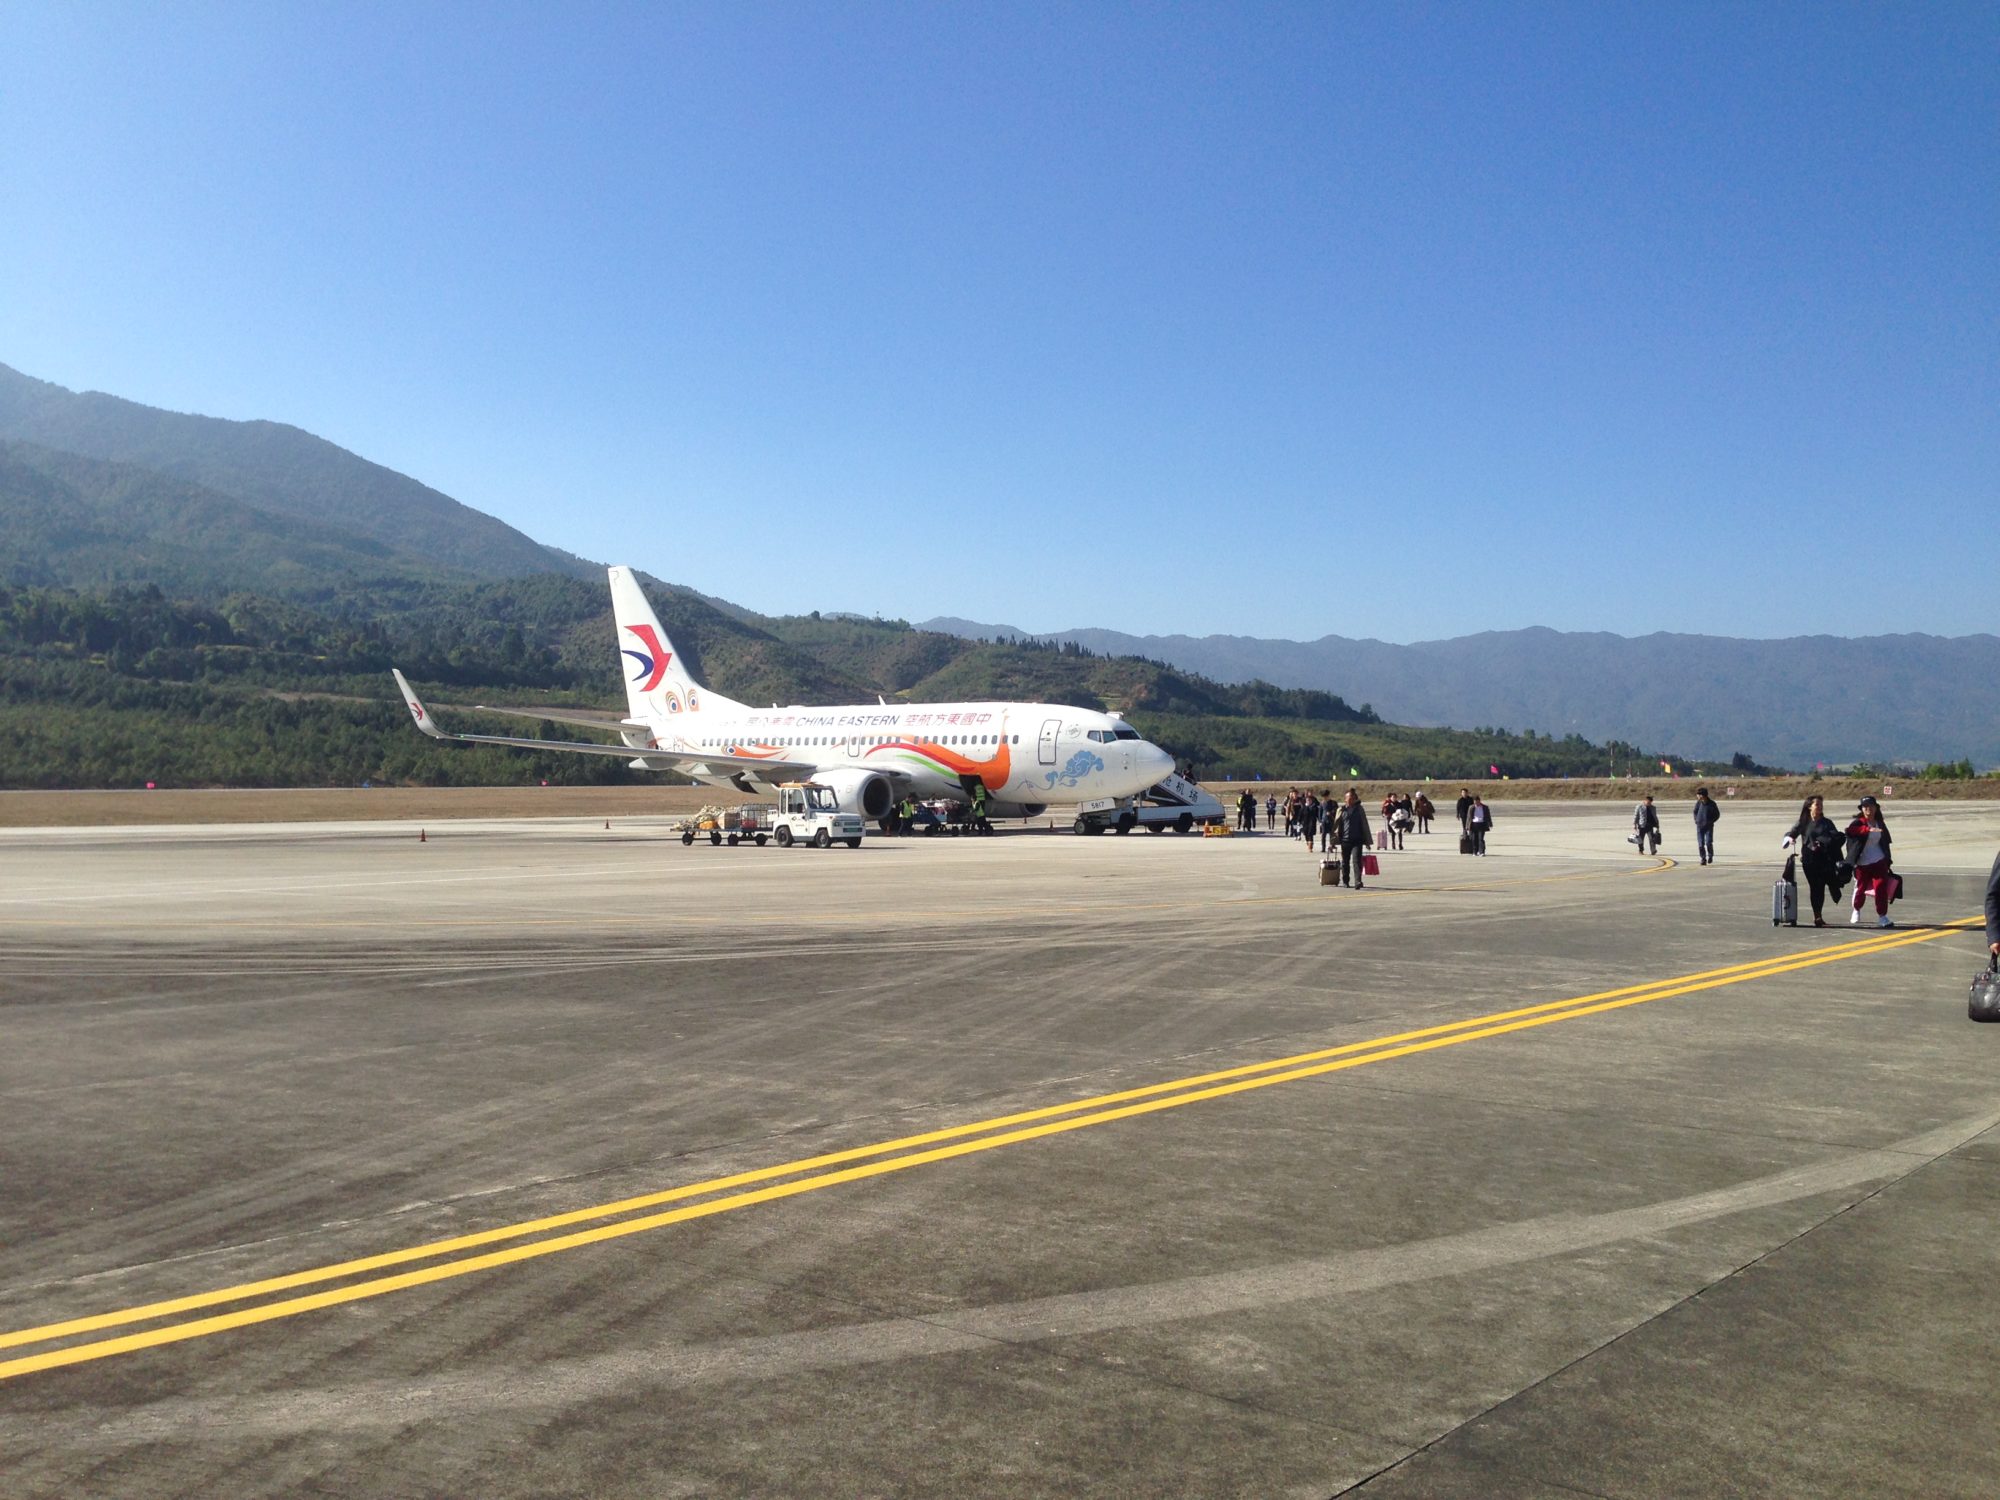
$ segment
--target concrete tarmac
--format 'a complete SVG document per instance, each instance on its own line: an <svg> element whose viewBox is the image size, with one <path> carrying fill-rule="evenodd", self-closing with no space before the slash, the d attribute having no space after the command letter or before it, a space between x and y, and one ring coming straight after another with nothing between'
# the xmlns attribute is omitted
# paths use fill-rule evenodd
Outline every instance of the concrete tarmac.
<svg viewBox="0 0 2000 1500"><path fill-rule="evenodd" d="M1363 892L1318 886L1315 860L1286 839L1014 832L990 839L871 839L859 852L685 847L645 818L392 824L0 831L0 1496L474 1495L1991 1496L2000 1492L2000 1030L1968 1023L1963 998L1984 946L1971 930L2000 831L2000 807L1952 802L1889 809L1910 891L1894 927L1772 928L1768 897L1791 808L1725 805L1718 865L1696 867L1684 809L1670 808L1663 859L1633 853L1623 807L1499 802L1489 858L1457 856L1454 827L1408 840Z"/></svg>

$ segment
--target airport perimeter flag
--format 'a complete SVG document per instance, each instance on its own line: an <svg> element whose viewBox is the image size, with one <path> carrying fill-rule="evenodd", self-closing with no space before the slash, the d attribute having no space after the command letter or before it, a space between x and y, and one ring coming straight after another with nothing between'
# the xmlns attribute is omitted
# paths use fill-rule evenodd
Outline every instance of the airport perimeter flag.
<svg viewBox="0 0 2000 1500"><path fill-rule="evenodd" d="M1350 767L1350 778L1358 778L1360 773L1359 773L1358 768Z"/></svg>
<svg viewBox="0 0 2000 1500"><path fill-rule="evenodd" d="M1501 774L1497 765L1489 765L1489 773L1496 776Z"/></svg>
<svg viewBox="0 0 2000 1500"><path fill-rule="evenodd" d="M1660 762L1663 773L1670 775L1674 774L1672 764L1664 759Z"/></svg>

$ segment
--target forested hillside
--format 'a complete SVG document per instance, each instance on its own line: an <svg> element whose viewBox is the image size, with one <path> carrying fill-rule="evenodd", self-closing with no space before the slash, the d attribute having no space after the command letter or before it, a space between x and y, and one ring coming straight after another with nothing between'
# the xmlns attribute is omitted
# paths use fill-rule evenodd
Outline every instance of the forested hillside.
<svg viewBox="0 0 2000 1500"><path fill-rule="evenodd" d="M603 586L549 575L494 583L409 582L358 587L319 609L242 591L209 602L174 598L154 586L93 591L0 586L0 786L111 787L143 784L277 786L413 783L605 782L644 779L609 758L441 745L413 731L387 673L400 665L448 720L480 728L480 717L454 705L485 703L623 711L623 690ZM1203 775L1260 773L1283 777L1476 775L1497 764L1509 775L1587 774L1604 767L1608 751L1574 740L1395 728L1331 695L1252 684L1225 687L1149 662L1031 644L968 641L892 623L806 617L768 620L721 610L692 592L652 585L653 603L691 670L728 695L753 703L1011 697L1116 709Z"/></svg>
<svg viewBox="0 0 2000 1500"><path fill-rule="evenodd" d="M336 525L266 511L195 483L136 465L108 462L18 441L0 441L0 582L89 588L127 583L156 585L178 595L203 596L249 589L280 597L327 599L370 580L471 578L475 576Z"/></svg>
<svg viewBox="0 0 2000 1500"><path fill-rule="evenodd" d="M89 458L146 468L278 515L346 529L433 562L448 558L451 569L490 578L551 571L587 578L594 565L536 542L491 516L299 428L270 421L237 421L165 411L98 392L78 393L0 365L0 439L17 440Z"/></svg>
<svg viewBox="0 0 2000 1500"><path fill-rule="evenodd" d="M262 785L620 780L634 776L616 759L440 745L413 731L387 673L399 665L450 720L481 727L459 704L600 708L615 719L625 705L604 573L416 482L286 425L185 416L94 393L78 394L0 366L0 786ZM1603 768L1611 754L1581 740L1395 728L1330 691L1252 681L1225 685L1154 660L1026 639L978 639L845 616L765 618L722 600L647 579L655 606L689 669L720 691L749 704L1010 699L1117 709L1200 774L1371 775L1580 774Z"/></svg>

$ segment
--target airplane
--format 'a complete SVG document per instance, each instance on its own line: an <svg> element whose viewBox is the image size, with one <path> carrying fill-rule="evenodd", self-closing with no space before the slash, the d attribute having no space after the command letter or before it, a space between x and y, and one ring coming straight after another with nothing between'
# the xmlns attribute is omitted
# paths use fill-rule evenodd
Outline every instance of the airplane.
<svg viewBox="0 0 2000 1500"><path fill-rule="evenodd" d="M476 710L616 732L620 744L450 732L441 729L399 670L391 670L418 729L435 739L624 757L634 769L679 771L706 785L755 793L771 792L784 782L813 781L832 788L841 806L885 826L903 798L970 803L975 786L986 788L988 818L1035 818L1056 798L1088 808L1113 809L1121 831L1132 826L1132 799L1175 773L1174 760L1115 715L1068 705L995 701L753 708L709 690L689 674L629 566L608 568L618 648L624 660L629 714L621 721L548 711L482 707Z"/></svg>

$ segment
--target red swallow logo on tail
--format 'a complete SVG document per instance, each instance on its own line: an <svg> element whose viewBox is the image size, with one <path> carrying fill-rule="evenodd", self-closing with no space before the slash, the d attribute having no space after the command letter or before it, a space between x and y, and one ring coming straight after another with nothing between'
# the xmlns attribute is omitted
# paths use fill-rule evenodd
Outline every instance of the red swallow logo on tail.
<svg viewBox="0 0 2000 1500"><path fill-rule="evenodd" d="M637 637L646 651L623 648L621 653L633 659L637 666L630 680L637 683L642 676L645 680L637 688L642 693L651 692L665 676L673 653L663 648L652 624L626 625L625 630Z"/></svg>

